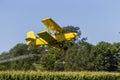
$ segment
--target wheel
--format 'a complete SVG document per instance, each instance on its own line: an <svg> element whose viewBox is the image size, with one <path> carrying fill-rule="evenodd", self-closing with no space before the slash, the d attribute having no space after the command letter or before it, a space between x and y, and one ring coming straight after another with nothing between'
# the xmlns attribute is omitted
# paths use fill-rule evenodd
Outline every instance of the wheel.
<svg viewBox="0 0 120 80"><path fill-rule="evenodd" d="M69 48L67 47L68 46L64 47L64 51L65 51Z"/></svg>
<svg viewBox="0 0 120 80"><path fill-rule="evenodd" d="M60 42L59 47L63 47L64 45L65 44L61 43Z"/></svg>

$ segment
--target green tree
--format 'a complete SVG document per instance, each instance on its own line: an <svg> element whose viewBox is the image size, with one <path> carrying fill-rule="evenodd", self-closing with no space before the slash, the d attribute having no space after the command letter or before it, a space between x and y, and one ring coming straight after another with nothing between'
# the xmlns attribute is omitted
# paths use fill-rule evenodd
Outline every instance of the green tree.
<svg viewBox="0 0 120 80"><path fill-rule="evenodd" d="M65 70L69 70L67 71L71 70L73 71L77 71L80 70L78 71L85 70L89 70L91 68L90 64L91 66L92 55L90 54L92 45L86 42L80 42L76 45L75 45L69 49L66 53L65 58Z"/></svg>
<svg viewBox="0 0 120 80"><path fill-rule="evenodd" d="M115 60L116 59L118 64L116 64L116 65L118 69L119 72L120 70L119 66L120 64L120 42L112 44L117 48L116 54L114 56Z"/></svg>
<svg viewBox="0 0 120 80"><path fill-rule="evenodd" d="M55 55L49 53L49 54L44 55L41 59L41 63L44 68L48 70L54 70L54 66L55 60L56 60Z"/></svg>
<svg viewBox="0 0 120 80"><path fill-rule="evenodd" d="M27 49L28 47L28 45L20 43L16 45L11 49L10 49L9 53L10 53L12 57L13 55L13 57L22 55L29 54Z"/></svg>
<svg viewBox="0 0 120 80"><path fill-rule="evenodd" d="M64 60L61 59L64 59L63 56L65 54L61 53L62 52L58 49L53 47L50 47L48 50L48 54L43 55L41 58L40 62L43 67L47 70L51 70L60 71L64 69L64 66L60 63ZM61 64L61 65L60 66L60 64Z"/></svg>
<svg viewBox="0 0 120 80"><path fill-rule="evenodd" d="M16 45L11 49L10 50L8 53L9 54L5 54L1 56L5 59L2 60L6 59L6 60L10 59L10 61L4 63L4 64L7 68L9 70L35 70L35 68L33 64L34 63L39 63L40 59L40 56L45 53L43 53L44 51L44 47L38 46L33 46L29 47L29 46L25 44L20 43ZM22 58L23 57L25 58Z"/></svg>
<svg viewBox="0 0 120 80"><path fill-rule="evenodd" d="M117 69L116 65L118 64L116 59L114 57L115 53L116 55L117 48L113 45L107 42L101 42L98 44L93 48L92 47L92 52L94 55L94 62L93 60L94 65L94 69L97 71L116 71Z"/></svg>

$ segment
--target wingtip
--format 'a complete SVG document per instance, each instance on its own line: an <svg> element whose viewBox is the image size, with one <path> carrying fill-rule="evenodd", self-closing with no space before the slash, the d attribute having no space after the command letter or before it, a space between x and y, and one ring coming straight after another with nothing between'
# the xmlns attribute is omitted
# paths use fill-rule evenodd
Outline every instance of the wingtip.
<svg viewBox="0 0 120 80"><path fill-rule="evenodd" d="M42 21L48 20L52 18L48 17L47 18L43 18Z"/></svg>

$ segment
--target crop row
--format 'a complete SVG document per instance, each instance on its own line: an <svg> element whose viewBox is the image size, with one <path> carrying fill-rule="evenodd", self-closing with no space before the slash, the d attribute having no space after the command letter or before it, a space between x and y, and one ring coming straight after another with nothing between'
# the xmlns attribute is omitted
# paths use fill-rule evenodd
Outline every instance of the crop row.
<svg viewBox="0 0 120 80"><path fill-rule="evenodd" d="M120 73L116 72L49 72L33 71L0 71L0 80L120 80Z"/></svg>

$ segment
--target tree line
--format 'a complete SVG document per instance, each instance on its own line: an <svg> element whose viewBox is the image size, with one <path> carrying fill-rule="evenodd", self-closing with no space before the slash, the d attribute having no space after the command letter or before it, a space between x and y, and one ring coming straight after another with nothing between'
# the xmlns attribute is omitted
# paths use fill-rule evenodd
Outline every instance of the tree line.
<svg viewBox="0 0 120 80"><path fill-rule="evenodd" d="M13 48L8 51L10 52L3 52L0 56L0 70L30 70L53 71L120 71L120 49L120 43L111 43L113 44L103 41L100 42L96 45L94 45L87 42L87 38L81 38L81 32L79 27L69 26L63 28L68 31L73 31L78 33L78 34L77 38L67 43L68 47L69 47L66 51L58 49L48 45L35 46L31 46L21 43L16 44ZM21 56L23 57L18 57ZM14 58L17 57L16 59Z"/></svg>

